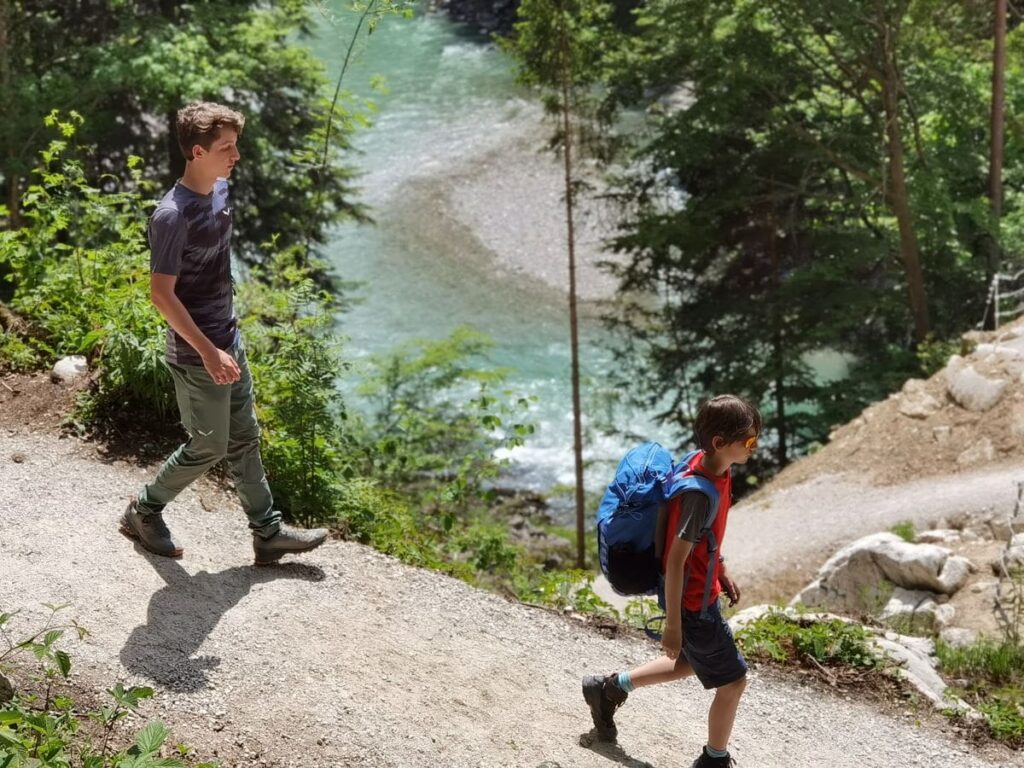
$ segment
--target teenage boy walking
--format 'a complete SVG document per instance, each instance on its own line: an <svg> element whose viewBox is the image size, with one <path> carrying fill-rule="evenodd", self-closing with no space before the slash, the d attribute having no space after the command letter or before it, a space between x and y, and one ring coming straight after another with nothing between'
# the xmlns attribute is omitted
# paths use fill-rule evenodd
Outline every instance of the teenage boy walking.
<svg viewBox="0 0 1024 768"><path fill-rule="evenodd" d="M252 382L234 311L230 255L232 211L229 205L227 178L240 157L236 144L244 126L244 117L232 109L213 103L191 103L177 113L177 139L187 164L183 176L157 205L149 224L151 255L151 300L168 323L166 361L173 379L181 420L190 437L165 462L152 482L142 488L121 517L121 530L154 554L178 558L184 553L163 521L162 510L190 483L225 458L252 532L256 565L275 563L285 554L310 551L324 542L328 533L325 529L303 530L282 525L280 512L275 510L259 452L259 429L254 411Z"/></svg>
<svg viewBox="0 0 1024 768"><path fill-rule="evenodd" d="M612 717L634 689L696 675L705 688L716 691L708 716L708 738L700 756L692 764L692 768L727 768L734 763L727 749L740 699L746 685L747 665L720 610L718 595L724 591L733 606L740 600L740 590L728 576L724 562L717 554L706 615L702 614L709 561L708 542L697 538L710 511L708 497L698 491L690 491L668 501L663 566L663 591L659 598L666 612L662 645L664 655L631 671L583 678L583 691L599 737L613 741L618 733ZM746 463L756 446L762 424L760 412L745 399L723 394L702 404L694 428L700 450L692 460L690 468L712 480L719 495L719 508L711 529L720 546L725 534L731 497L731 465Z"/></svg>

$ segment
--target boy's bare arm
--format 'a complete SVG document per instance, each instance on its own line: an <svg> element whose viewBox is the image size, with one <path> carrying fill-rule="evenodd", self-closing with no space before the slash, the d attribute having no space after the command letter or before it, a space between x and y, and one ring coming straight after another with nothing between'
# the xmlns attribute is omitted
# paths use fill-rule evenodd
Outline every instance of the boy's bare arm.
<svg viewBox="0 0 1024 768"><path fill-rule="evenodd" d="M152 302L174 330L192 346L202 358L204 366L217 384L228 384L238 380L240 373L236 362L228 353L218 349L198 327L185 307L174 293L177 276L152 272L150 280L150 293Z"/></svg>
<svg viewBox="0 0 1024 768"><path fill-rule="evenodd" d="M669 553L665 573L665 597L666 611L665 630L662 637L662 647L668 657L677 658L682 648L682 622L681 611L684 568L694 544L686 539L676 539Z"/></svg>
<svg viewBox="0 0 1024 768"><path fill-rule="evenodd" d="M724 558L720 560L719 581L730 601L730 607L734 606L741 600L741 592L736 582L732 580L727 571Z"/></svg>

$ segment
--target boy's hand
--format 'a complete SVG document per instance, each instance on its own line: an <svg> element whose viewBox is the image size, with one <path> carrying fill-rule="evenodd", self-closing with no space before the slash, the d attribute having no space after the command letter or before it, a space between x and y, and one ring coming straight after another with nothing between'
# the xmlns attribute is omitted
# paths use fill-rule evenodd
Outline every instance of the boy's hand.
<svg viewBox="0 0 1024 768"><path fill-rule="evenodd" d="M672 659L677 659L681 651L683 639L681 627L677 624L673 626L667 626L662 635L662 648L666 656Z"/></svg>
<svg viewBox="0 0 1024 768"><path fill-rule="evenodd" d="M230 384L240 379L240 371L237 363L231 355L221 349L214 349L215 354L210 354L202 358L204 366L216 384L221 385Z"/></svg>
<svg viewBox="0 0 1024 768"><path fill-rule="evenodd" d="M741 600L741 593L739 588L733 580L723 570L718 577L721 585L729 599L729 608L734 606Z"/></svg>

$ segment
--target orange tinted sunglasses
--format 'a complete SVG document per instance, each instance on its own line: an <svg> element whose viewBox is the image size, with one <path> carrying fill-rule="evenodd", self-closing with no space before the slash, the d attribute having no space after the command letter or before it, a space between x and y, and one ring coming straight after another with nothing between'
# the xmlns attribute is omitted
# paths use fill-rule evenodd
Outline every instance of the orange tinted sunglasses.
<svg viewBox="0 0 1024 768"><path fill-rule="evenodd" d="M755 435L746 439L743 444L744 444L745 449L750 450L757 447L759 435Z"/></svg>

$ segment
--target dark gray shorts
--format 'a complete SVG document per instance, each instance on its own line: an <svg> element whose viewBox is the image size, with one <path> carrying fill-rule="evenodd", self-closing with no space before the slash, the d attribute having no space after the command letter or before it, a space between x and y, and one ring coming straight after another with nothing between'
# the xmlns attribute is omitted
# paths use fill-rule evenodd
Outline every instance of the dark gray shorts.
<svg viewBox="0 0 1024 768"><path fill-rule="evenodd" d="M702 619L700 611L684 611L682 620L684 631L684 652L697 677L706 689L718 688L737 681L746 675L749 667L736 644L731 630L721 613L719 601L715 601L708 606L708 619Z"/></svg>

